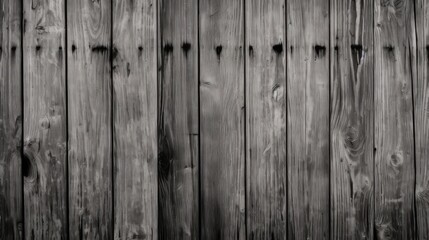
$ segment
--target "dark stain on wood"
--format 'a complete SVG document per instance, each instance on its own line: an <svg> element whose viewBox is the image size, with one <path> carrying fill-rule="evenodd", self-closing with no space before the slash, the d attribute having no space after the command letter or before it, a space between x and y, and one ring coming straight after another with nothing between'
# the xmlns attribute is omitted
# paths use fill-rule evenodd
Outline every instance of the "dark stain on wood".
<svg viewBox="0 0 429 240"><path fill-rule="evenodd" d="M164 52L165 54L169 54L173 52L173 48L174 49L172 44L170 43L166 43L164 46Z"/></svg>
<svg viewBox="0 0 429 240"><path fill-rule="evenodd" d="M249 56L252 57L254 56L254 50L252 45L249 45L248 49L249 53Z"/></svg>
<svg viewBox="0 0 429 240"><path fill-rule="evenodd" d="M97 45L89 47L91 48L92 52L97 53L104 53L108 52L109 48L107 46L101 45Z"/></svg>
<svg viewBox="0 0 429 240"><path fill-rule="evenodd" d="M75 44L72 44L71 51L72 49L72 53L74 53L75 52L77 48Z"/></svg>
<svg viewBox="0 0 429 240"><path fill-rule="evenodd" d="M273 45L272 49L273 49L276 54L279 55L283 52L283 45L284 44L281 43Z"/></svg>
<svg viewBox="0 0 429 240"><path fill-rule="evenodd" d="M181 47L186 58L188 54L188 52L189 52L191 48L191 44L188 42L184 42Z"/></svg>
<svg viewBox="0 0 429 240"><path fill-rule="evenodd" d="M221 54L223 47L222 45L219 45L215 47L215 51L219 61L220 61Z"/></svg>
<svg viewBox="0 0 429 240"><path fill-rule="evenodd" d="M317 58L321 58L325 56L326 52L326 47L321 45L316 45L314 46L315 56Z"/></svg>

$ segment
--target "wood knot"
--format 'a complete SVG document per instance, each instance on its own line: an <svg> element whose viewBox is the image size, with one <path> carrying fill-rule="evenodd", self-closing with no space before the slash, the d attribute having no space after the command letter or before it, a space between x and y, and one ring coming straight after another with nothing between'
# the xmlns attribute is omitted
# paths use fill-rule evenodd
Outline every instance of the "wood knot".
<svg viewBox="0 0 429 240"><path fill-rule="evenodd" d="M34 158L34 153L31 148L25 147L24 149L24 153L22 157L22 172L24 179L24 183L28 185L28 184L32 185L36 182L37 178L37 169L36 165L34 161L35 157Z"/></svg>
<svg viewBox="0 0 429 240"><path fill-rule="evenodd" d="M49 118L45 117L43 118L41 118L39 122L41 127L44 129L49 129L50 127L50 122Z"/></svg>
<svg viewBox="0 0 429 240"><path fill-rule="evenodd" d="M415 194L416 200L417 202L426 205L424 206L429 206L429 189L421 186L416 186L416 190Z"/></svg>
<svg viewBox="0 0 429 240"><path fill-rule="evenodd" d="M272 89L273 99L276 101L278 101L282 99L284 95L284 91L283 87L276 83L273 87Z"/></svg>
<svg viewBox="0 0 429 240"><path fill-rule="evenodd" d="M396 154L392 154L391 157L390 162L392 166L396 168L402 165L403 163L403 158L402 153L394 153Z"/></svg>

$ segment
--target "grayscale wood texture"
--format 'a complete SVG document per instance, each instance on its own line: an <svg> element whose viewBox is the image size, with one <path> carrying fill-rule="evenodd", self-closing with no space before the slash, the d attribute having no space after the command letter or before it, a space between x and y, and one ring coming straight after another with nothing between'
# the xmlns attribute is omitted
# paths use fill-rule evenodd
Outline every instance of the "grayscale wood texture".
<svg viewBox="0 0 429 240"><path fill-rule="evenodd" d="M246 127L246 146L247 212L247 239L282 239L286 234L287 179L286 174L286 119L287 115L286 108L286 71L284 46L285 42L285 4L283 0L268 1L258 0L246 1L246 51Z"/></svg>
<svg viewBox="0 0 429 240"><path fill-rule="evenodd" d="M157 164L157 86L156 17L157 5L156 0L113 0L113 7L113 97L113 127L114 151L113 155L114 169L114 239L157 239L158 231L157 211L158 207Z"/></svg>
<svg viewBox="0 0 429 240"><path fill-rule="evenodd" d="M0 239L251 239L429 239L429 129L428 50L429 4L426 0L53 0L0 0Z"/></svg>
<svg viewBox="0 0 429 240"><path fill-rule="evenodd" d="M415 203L415 168L413 130L413 82L416 78L416 42L414 10L414 1L401 1L392 2L386 1L375 1L374 14L375 18L374 29L374 139L375 168L374 170L375 182L374 192L375 196L375 211L374 222L377 239L416 239Z"/></svg>
<svg viewBox="0 0 429 240"><path fill-rule="evenodd" d="M112 2L108 0L89 1L85 0L67 1L67 58L68 70L67 74L68 84L68 148L69 210L69 229L70 239L113 239L113 203L112 142L112 78L111 73L112 69L111 58L113 54L111 43L112 39L111 22Z"/></svg>
<svg viewBox="0 0 429 240"><path fill-rule="evenodd" d="M374 179L373 138L374 80L373 75L374 71L373 34L373 6L372 1L364 0L349 1L331 0L331 33L330 37L331 41L330 47L331 71L331 152L330 156L331 162L330 174L331 188L331 239L374 239L373 232L373 202Z"/></svg>
<svg viewBox="0 0 429 240"><path fill-rule="evenodd" d="M293 239L329 239L329 170L330 165L329 152L329 49L329 0L290 0L287 5L287 86L287 104L288 108L287 131L288 213L288 238Z"/></svg>
<svg viewBox="0 0 429 240"><path fill-rule="evenodd" d="M160 53L158 61L160 65L158 92L158 148L159 210L159 229L160 239L199 239L199 142L198 105L199 101L198 84L198 0L159 0L159 49Z"/></svg>
<svg viewBox="0 0 429 240"><path fill-rule="evenodd" d="M65 27L66 23L65 12L65 1L59 0L57 1L23 1L24 5L23 56L24 131L24 156L22 165L24 177L24 213L25 239L66 239L68 223L67 214L67 124L65 64Z"/></svg>
<svg viewBox="0 0 429 240"><path fill-rule="evenodd" d="M199 38L200 42L200 112L201 179L201 239L245 239L245 113L244 90L244 2L240 0L201 0L199 4L200 20Z"/></svg>
<svg viewBox="0 0 429 240"><path fill-rule="evenodd" d="M0 25L1 29L0 36L0 239L12 239L10 240L22 239L23 231L23 207L22 156L22 123L23 119L22 98L22 61L21 22L22 2L13 0L0 1Z"/></svg>

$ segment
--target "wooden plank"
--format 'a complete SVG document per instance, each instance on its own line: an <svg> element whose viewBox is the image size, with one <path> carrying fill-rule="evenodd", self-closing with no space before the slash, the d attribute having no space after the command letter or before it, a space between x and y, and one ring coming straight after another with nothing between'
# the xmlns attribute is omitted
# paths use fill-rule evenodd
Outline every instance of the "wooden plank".
<svg viewBox="0 0 429 240"><path fill-rule="evenodd" d="M200 0L200 22L200 105L201 189L201 239L245 239L245 233L245 158L244 123L245 119L244 92L244 8L242 0Z"/></svg>
<svg viewBox="0 0 429 240"><path fill-rule="evenodd" d="M373 2L369 0L332 0L331 5L331 44L330 48L331 64L331 172L331 239L373 239L373 185L374 181L373 170L374 165L373 152L373 64Z"/></svg>
<svg viewBox="0 0 429 240"><path fill-rule="evenodd" d="M429 167L427 160L429 157L429 121L428 117L429 105L429 86L428 82L429 74L429 40L428 42L429 17L428 13L429 9L429 2L425 0L415 0L417 51L417 78L413 81L414 97L414 111L415 135L415 157L416 179L415 196L417 224L417 239L429 239L429 177L428 173Z"/></svg>
<svg viewBox="0 0 429 240"><path fill-rule="evenodd" d="M288 121L287 131L288 135L288 199L289 217L288 235L290 239L329 239L329 116L329 56L327 50L329 43L329 0L290 0L287 5L287 73L288 87L287 91Z"/></svg>
<svg viewBox="0 0 429 240"><path fill-rule="evenodd" d="M416 76L416 49L414 7L414 1L399 0L394 2L377 0L375 4L375 28L374 45L375 63L374 70L375 118L374 122L375 132L374 140L375 146L375 228L378 239L416 239L415 226L414 197L415 166L414 161L413 126L412 83Z"/></svg>
<svg viewBox="0 0 429 240"><path fill-rule="evenodd" d="M24 1L24 33L23 44L24 48L23 59L24 79L23 83L24 93L24 151L25 157L23 163L24 187L24 199L25 239L67 239L67 233L67 176L67 127L65 65L65 1Z"/></svg>
<svg viewBox="0 0 429 240"><path fill-rule="evenodd" d="M158 229L157 217L158 212L157 157L157 84L156 17L157 5L156 0L113 0L113 43L115 54L113 61L113 124L114 153L113 157L114 165L114 215L114 239L157 239Z"/></svg>
<svg viewBox="0 0 429 240"><path fill-rule="evenodd" d="M285 0L270 1L256 0L246 2L246 48L247 53L246 62L246 99L247 117L246 145L247 211L247 239L286 239L287 216L286 207L287 198L286 155L286 72L284 48L285 26Z"/></svg>
<svg viewBox="0 0 429 240"><path fill-rule="evenodd" d="M21 19L22 5L21 1L9 0L5 0L0 3L0 25L1 29L0 36L0 239L22 239L23 217L22 203L23 199L22 194L21 154L22 150L22 70L21 54L22 52L21 45Z"/></svg>
<svg viewBox="0 0 429 240"><path fill-rule="evenodd" d="M67 24L68 30L67 39L68 45L67 49L68 71L68 96L69 168L69 199L70 239L113 239L112 206L112 196L113 184L112 175L112 158L111 81L111 57L113 53L111 47L111 1L107 0L90 1L84 0L67 1Z"/></svg>
<svg viewBox="0 0 429 240"><path fill-rule="evenodd" d="M159 165L159 225L160 239L199 239L199 175L198 136L199 132L198 123L198 0L161 0L159 9L160 13L160 38L161 54L159 60L161 64L159 79L159 113L158 121Z"/></svg>

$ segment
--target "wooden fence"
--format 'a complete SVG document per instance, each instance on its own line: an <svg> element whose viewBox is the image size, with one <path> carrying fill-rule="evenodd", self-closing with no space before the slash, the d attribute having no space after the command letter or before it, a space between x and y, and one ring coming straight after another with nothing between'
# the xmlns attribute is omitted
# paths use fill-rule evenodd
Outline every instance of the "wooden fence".
<svg viewBox="0 0 429 240"><path fill-rule="evenodd" d="M52 0L0 0L0 239L340 239L429 239L429 0Z"/></svg>

